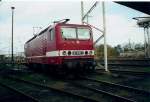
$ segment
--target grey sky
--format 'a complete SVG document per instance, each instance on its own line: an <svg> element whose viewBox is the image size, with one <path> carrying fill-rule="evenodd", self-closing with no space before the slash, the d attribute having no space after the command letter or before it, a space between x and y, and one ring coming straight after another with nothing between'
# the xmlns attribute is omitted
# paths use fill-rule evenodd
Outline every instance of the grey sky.
<svg viewBox="0 0 150 102"><path fill-rule="evenodd" d="M14 42L15 52L17 52L24 51L23 46L24 48L24 44L29 38L33 37L33 27L38 26L42 27L46 27L47 25L52 24L53 21L56 20L67 18L71 19L72 20L68 23L77 23L75 24L81 23L80 6L80 1L49 1L26 1L17 1L13 0L15 1L5 1L1 2L0 7L0 53L10 53L11 45L11 11L10 7L15 5L14 26ZM144 39L143 36L143 30L137 27L135 21L131 19L134 17L145 15L143 13L127 8L111 2L106 2L106 10L107 38L108 44L113 45L113 46L119 44L126 43L130 39L131 41L138 42L142 42L142 44ZM96 26L100 28L102 28L102 19L101 10L102 12L101 6L101 2L90 15L93 16L89 18L89 23ZM85 12L91 7L94 2L85 2ZM95 40L99 37L99 33L95 31L94 32L94 38ZM103 40L99 42L102 44Z"/></svg>

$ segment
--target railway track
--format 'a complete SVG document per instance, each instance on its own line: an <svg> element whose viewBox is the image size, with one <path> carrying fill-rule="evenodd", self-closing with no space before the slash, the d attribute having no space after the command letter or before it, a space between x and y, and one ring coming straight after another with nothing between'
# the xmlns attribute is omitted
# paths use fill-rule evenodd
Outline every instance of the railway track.
<svg viewBox="0 0 150 102"><path fill-rule="evenodd" d="M66 94L70 96L71 95L72 96L76 96L74 97L80 98L89 102L100 102L102 101L92 98L87 97L89 96L82 95L78 93L73 93L75 92L71 91L61 88L60 84L59 86L57 85L50 85L42 84L37 82L33 82L28 80L21 79L16 77L4 76L9 79L18 81L26 83L40 87L41 87L51 90L57 91L57 92ZM39 101L42 102L44 101Z"/></svg>
<svg viewBox="0 0 150 102"><path fill-rule="evenodd" d="M65 80L60 83L59 82L55 84L51 85L52 84L38 82L30 79L30 80L21 79L21 78L14 76L4 76L4 78L14 81L15 81L18 83L23 83L27 84L32 85L39 88L44 88L47 90L51 90L59 92L57 93L62 93L67 94L67 96L75 97L85 100L89 102L127 102L139 102L143 101L143 102L149 102L147 99L147 97L150 97L150 93L146 91L134 88L127 86L125 86L104 81L96 80L95 79L82 77L81 80L69 81L71 80ZM34 90L30 90L34 93L30 94L29 94L23 91L18 90L14 87L11 87L5 83L2 83L2 84L10 89L15 91L25 96L26 97L33 99L33 101L39 102L44 102L43 100L41 101L41 99L35 95ZM143 100L143 97L146 97L146 99ZM122 94L121 91L125 93ZM121 92L120 93L120 94L117 93ZM142 95L142 100L141 98ZM2 82L1 80L0 82Z"/></svg>
<svg viewBox="0 0 150 102"><path fill-rule="evenodd" d="M15 77L7 77L13 80L18 80L26 83L33 84L38 86L43 87L54 90L58 91L62 93L62 92L66 94L72 95L77 97L82 98L89 101L90 102L116 102L116 101L121 102L135 102L137 101L127 98L111 93L107 91L101 90L97 88L94 87L94 88L80 84L75 82L69 81L68 80L64 83L60 83L66 86L68 87L63 87L62 89L62 86L54 85L40 84L36 82L28 81L30 80L25 80Z"/></svg>
<svg viewBox="0 0 150 102"><path fill-rule="evenodd" d="M113 102L119 101L120 102L137 102L135 101L134 100L123 97L109 92L108 91L104 91L97 88L93 88L85 85L79 84L81 83L72 82L74 85L87 89L94 91L96 93L102 93L102 94L110 96L112 98L113 98L114 101Z"/></svg>
<svg viewBox="0 0 150 102"><path fill-rule="evenodd" d="M98 80L93 78L85 77L81 77L81 79L83 79L91 81L100 83L108 85L112 87L117 87L125 89L125 90L134 91L137 93L145 94L146 95L150 95L150 92L148 91L147 91L140 89L128 86L123 85L110 82L106 81Z"/></svg>
<svg viewBox="0 0 150 102"><path fill-rule="evenodd" d="M108 60L108 65L113 66L133 66L131 67L135 66L133 67L138 66L139 68L139 66L143 67L150 66L150 59L148 58L139 59L133 58L111 58L109 59ZM104 60L97 60L97 62L102 63L100 64L104 65Z"/></svg>
<svg viewBox="0 0 150 102"><path fill-rule="evenodd" d="M143 76L148 75L149 77L150 73L150 72L142 71L137 71L129 70L125 70L113 69L109 69L110 72L121 73L122 74L126 74L139 75L145 75ZM96 71L99 71L97 72L102 71L104 72L104 69L96 69Z"/></svg>
<svg viewBox="0 0 150 102"><path fill-rule="evenodd" d="M14 81L18 83L25 83L26 85L26 86L30 87L30 89L31 90L26 89L27 91L28 92L21 91L15 88L16 87L11 87L8 85L1 83L1 85L21 94L31 99L35 102L49 102L48 98L46 97L53 99L55 95L51 95L49 94L53 93L55 93L50 91L50 93L47 91L50 90L55 91L66 95L67 93L67 97L77 97L78 99L76 100L83 100L80 102L83 102L84 99L84 101L93 102L99 102L101 101L97 101L93 99L91 99L87 97L83 96L73 93L65 91L62 89L54 86L50 86L34 82L26 80L21 79L16 77L9 76L5 76L5 80L8 79L10 80L8 81ZM41 97L43 96L39 95L41 96L37 95L38 92L39 94L44 87L44 91L47 90L46 93L48 96L45 96ZM67 99L66 97L66 100L63 100L62 98L63 102L65 102L63 101L67 102L70 101L70 99L67 100L69 101L66 101ZM35 90L35 87L34 89L33 86L37 87L36 89L37 89L39 90ZM30 85L32 86L31 88L30 86ZM40 90L40 92L37 91ZM50 96L48 95L52 96L50 97L49 97ZM41 98L46 98L44 99ZM81 101L76 101L79 102ZM59 97L61 97L60 95Z"/></svg>
<svg viewBox="0 0 150 102"><path fill-rule="evenodd" d="M34 102L34 100L29 97L24 95L24 94L16 92L16 90L12 90L12 89L7 87L6 85L1 85L0 83L0 91L1 89L0 94L0 102Z"/></svg>
<svg viewBox="0 0 150 102"><path fill-rule="evenodd" d="M73 83L78 85L92 90L96 90L96 91L104 93L104 94L112 96L117 98L123 101L136 102L149 102L150 98L150 92L144 91L146 90L142 90L135 88L131 87L118 84L108 82L104 81L102 81L90 78L85 77L81 77L82 80L75 82L73 82Z"/></svg>
<svg viewBox="0 0 150 102"><path fill-rule="evenodd" d="M7 88L14 92L22 95L27 98L33 102L41 102L39 100L21 91L17 90L17 89L12 87L8 85L3 83L0 81L0 85L3 87Z"/></svg>
<svg viewBox="0 0 150 102"><path fill-rule="evenodd" d="M150 65L148 64L149 65L145 64L132 64L120 63L121 64L115 63L108 63L109 66L127 66L128 68L128 66L132 67L130 66L135 67L148 67ZM101 64L104 65L104 63Z"/></svg>

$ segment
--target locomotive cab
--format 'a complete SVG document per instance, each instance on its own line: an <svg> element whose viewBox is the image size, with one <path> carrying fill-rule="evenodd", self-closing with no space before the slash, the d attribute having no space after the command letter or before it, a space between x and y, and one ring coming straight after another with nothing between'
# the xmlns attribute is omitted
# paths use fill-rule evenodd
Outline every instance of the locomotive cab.
<svg viewBox="0 0 150 102"><path fill-rule="evenodd" d="M94 68L94 55L93 38L92 31L90 27L86 25L82 25L64 24L59 24L56 28L58 31L58 48L60 52L61 60L62 58L62 63L63 65L68 67L69 68L76 68L74 69L81 68L88 68L86 69L92 68L90 69Z"/></svg>

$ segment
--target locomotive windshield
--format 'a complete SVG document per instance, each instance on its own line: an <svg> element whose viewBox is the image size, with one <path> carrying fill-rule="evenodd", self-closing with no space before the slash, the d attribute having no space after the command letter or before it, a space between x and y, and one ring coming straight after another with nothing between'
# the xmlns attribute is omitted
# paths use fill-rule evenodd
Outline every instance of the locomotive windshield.
<svg viewBox="0 0 150 102"><path fill-rule="evenodd" d="M77 29L78 39L90 39L90 33L89 29L83 28L79 28Z"/></svg>
<svg viewBox="0 0 150 102"><path fill-rule="evenodd" d="M62 37L65 39L80 39L85 40L90 39L90 30L87 28L72 28L66 27L62 27L61 30Z"/></svg>
<svg viewBox="0 0 150 102"><path fill-rule="evenodd" d="M61 28L62 37L66 39L76 39L76 29L74 28Z"/></svg>

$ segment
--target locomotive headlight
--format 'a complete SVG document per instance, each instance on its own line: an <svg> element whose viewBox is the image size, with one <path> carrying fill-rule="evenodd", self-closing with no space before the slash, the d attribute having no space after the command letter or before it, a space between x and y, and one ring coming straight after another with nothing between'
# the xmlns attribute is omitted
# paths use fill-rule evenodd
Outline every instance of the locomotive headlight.
<svg viewBox="0 0 150 102"><path fill-rule="evenodd" d="M85 51L85 55L89 54L88 53L88 51Z"/></svg>
<svg viewBox="0 0 150 102"><path fill-rule="evenodd" d="M63 51L62 54L65 55L67 54L66 51Z"/></svg>
<svg viewBox="0 0 150 102"><path fill-rule="evenodd" d="M89 54L92 55L93 53L93 51L89 51Z"/></svg>
<svg viewBox="0 0 150 102"><path fill-rule="evenodd" d="M71 55L71 51L68 51L68 55Z"/></svg>

